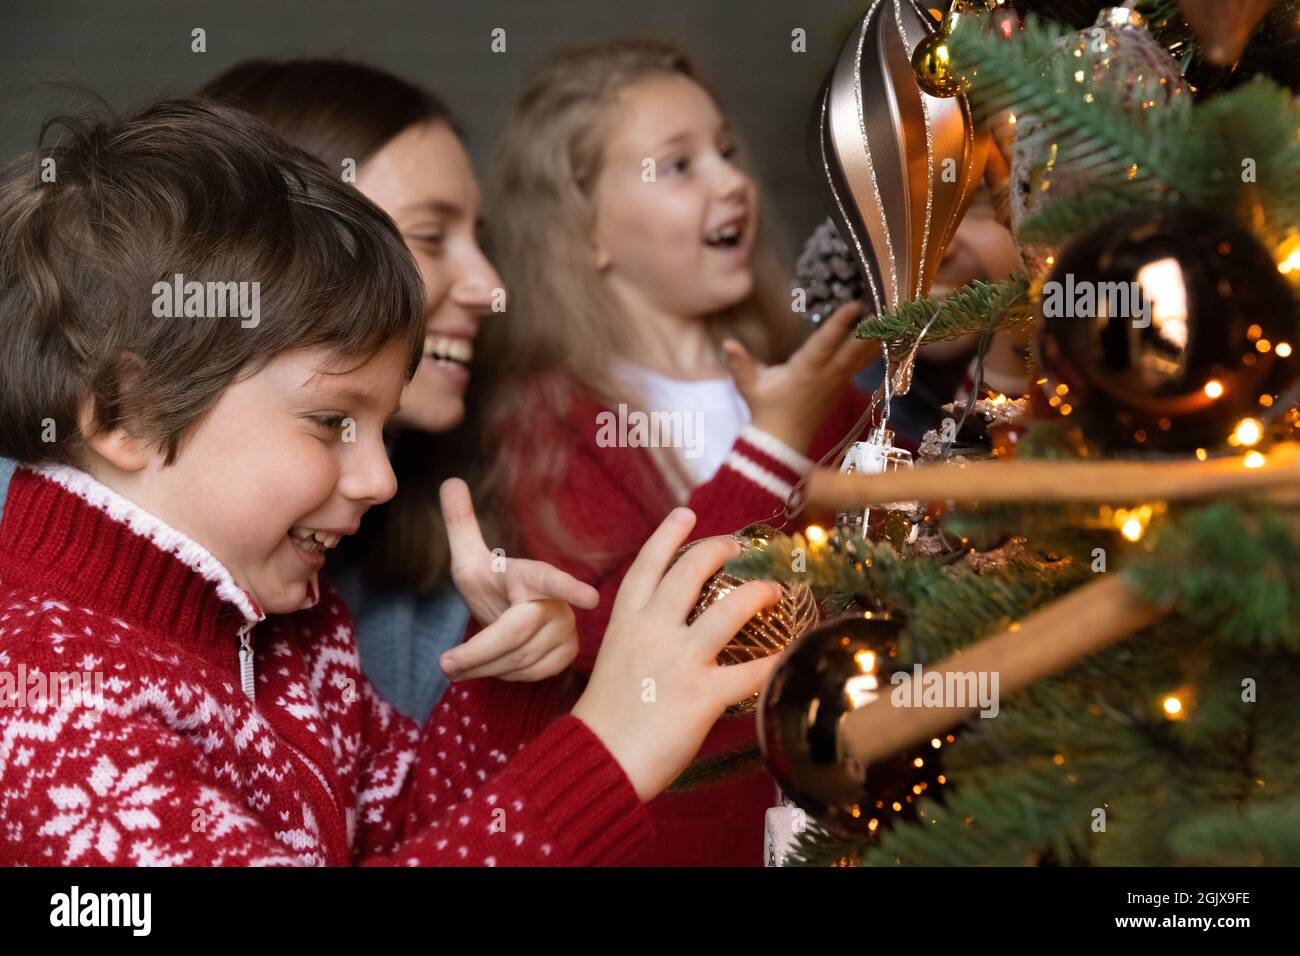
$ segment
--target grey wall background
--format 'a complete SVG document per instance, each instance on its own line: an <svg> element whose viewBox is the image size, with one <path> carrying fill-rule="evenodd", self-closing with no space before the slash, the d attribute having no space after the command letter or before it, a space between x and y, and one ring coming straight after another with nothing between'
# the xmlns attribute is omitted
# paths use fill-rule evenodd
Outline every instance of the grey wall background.
<svg viewBox="0 0 1300 956"><path fill-rule="evenodd" d="M32 148L42 118L76 105L77 97L48 83L84 83L122 111L163 96L184 95L227 66L245 58L338 55L379 65L443 95L469 128L469 148L483 173L500 112L525 72L556 47L616 35L652 35L686 46L719 90L730 117L745 138L768 199L784 227L788 255L825 214L805 159L804 130L816 90L854 21L868 7L865 0L389 0L9 0L0 0L0 161ZM206 29L207 53L191 52L191 29ZM491 52L491 32L498 27L506 29L506 53ZM791 52L791 30L806 30L807 53Z"/></svg>

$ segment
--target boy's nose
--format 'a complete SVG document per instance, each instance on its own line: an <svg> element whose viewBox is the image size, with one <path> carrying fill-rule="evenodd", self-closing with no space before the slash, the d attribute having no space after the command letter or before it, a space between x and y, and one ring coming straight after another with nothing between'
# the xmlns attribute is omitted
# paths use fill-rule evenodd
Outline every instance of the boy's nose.
<svg viewBox="0 0 1300 956"><path fill-rule="evenodd" d="M345 456L344 471L340 479L340 490L347 499L365 502L368 506L381 504L391 499L397 491L397 480L381 439L358 444L352 448L353 454Z"/></svg>

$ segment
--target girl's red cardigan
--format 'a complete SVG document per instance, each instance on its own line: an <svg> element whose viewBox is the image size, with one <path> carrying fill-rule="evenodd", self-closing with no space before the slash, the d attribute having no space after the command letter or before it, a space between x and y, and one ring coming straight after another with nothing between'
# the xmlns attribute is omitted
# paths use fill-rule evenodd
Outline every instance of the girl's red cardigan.
<svg viewBox="0 0 1300 956"><path fill-rule="evenodd" d="M512 521L524 557L547 561L594 585L601 595L596 609L577 612L581 654L570 672L550 680L531 684L487 680L488 726L513 732L497 744L509 749L529 740L556 714L570 709L590 673L620 582L642 545L674 505L659 467L645 447L606 447L597 440L601 414L609 411L590 396L574 395L565 414L547 424L539 416L516 438L538 455L558 450L563 466L561 479L545 488L520 488L507 497L511 505L502 512ZM776 801L776 787L765 771L755 771L703 790L660 796L649 804L656 832L649 847L635 861L649 865L761 865L764 813ZM731 533L759 520L781 528L784 498L814 461L751 426L743 430L716 476L693 489L686 503L699 516L691 539ZM808 454L819 459L850 431L868 405L869 397L851 387L819 430ZM753 719L721 719L713 728L700 752L706 754L755 741ZM556 544L556 524L571 538L568 548Z"/></svg>

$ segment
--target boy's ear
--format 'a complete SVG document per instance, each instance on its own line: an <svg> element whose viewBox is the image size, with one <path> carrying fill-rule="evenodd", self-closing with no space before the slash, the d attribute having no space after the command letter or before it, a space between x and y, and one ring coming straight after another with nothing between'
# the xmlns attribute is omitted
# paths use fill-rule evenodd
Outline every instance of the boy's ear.
<svg viewBox="0 0 1300 956"><path fill-rule="evenodd" d="M154 449L146 442L131 434L121 426L106 430L100 428L97 424L93 397L85 396L78 411L78 428L88 447L114 468L126 472L140 471L150 464L155 455Z"/></svg>

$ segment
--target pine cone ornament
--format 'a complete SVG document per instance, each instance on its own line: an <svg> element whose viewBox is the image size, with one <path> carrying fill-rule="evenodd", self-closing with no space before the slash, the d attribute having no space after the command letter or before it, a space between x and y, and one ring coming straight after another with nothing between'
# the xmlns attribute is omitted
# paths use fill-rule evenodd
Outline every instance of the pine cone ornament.
<svg viewBox="0 0 1300 956"><path fill-rule="evenodd" d="M831 219L827 218L809 237L796 263L793 288L804 292L805 316L815 324L819 324L843 304L856 300L865 300L865 287L850 250Z"/></svg>

